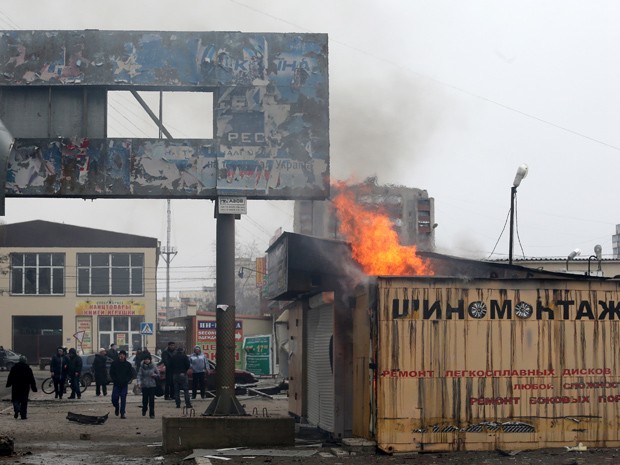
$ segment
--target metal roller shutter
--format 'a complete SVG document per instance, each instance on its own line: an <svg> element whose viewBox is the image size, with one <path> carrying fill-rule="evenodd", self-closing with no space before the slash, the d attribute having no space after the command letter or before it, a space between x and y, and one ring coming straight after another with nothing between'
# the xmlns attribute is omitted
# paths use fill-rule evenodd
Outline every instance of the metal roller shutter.
<svg viewBox="0 0 620 465"><path fill-rule="evenodd" d="M330 358L330 344L333 332L333 310L330 304L307 311L307 349L308 387L307 394L308 422L328 432L334 432L334 387L332 365Z"/></svg>

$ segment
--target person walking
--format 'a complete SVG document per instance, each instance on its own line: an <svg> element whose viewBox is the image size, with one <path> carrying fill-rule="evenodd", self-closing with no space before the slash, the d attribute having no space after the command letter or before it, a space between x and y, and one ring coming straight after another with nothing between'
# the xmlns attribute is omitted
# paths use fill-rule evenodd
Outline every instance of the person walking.
<svg viewBox="0 0 620 465"><path fill-rule="evenodd" d="M77 352L75 348L69 349L67 364L67 373L69 380L71 390L71 394L67 399L81 399L80 384L80 378L83 364L81 357L77 355Z"/></svg>
<svg viewBox="0 0 620 465"><path fill-rule="evenodd" d="M152 357L149 350L145 347L140 349L136 352L135 361L135 366L137 372L142 364L142 361L147 357L151 358L152 361Z"/></svg>
<svg viewBox="0 0 620 465"><path fill-rule="evenodd" d="M111 358L114 361L118 359L118 353L116 349L116 344L114 343L112 343L107 351L107 356Z"/></svg>
<svg viewBox="0 0 620 465"><path fill-rule="evenodd" d="M7 369L6 368L6 351L2 345L0 345L0 368L3 370Z"/></svg>
<svg viewBox="0 0 620 465"><path fill-rule="evenodd" d="M165 400L171 400L174 398L175 388L174 390L173 375L170 366L171 360L176 351L176 345L174 342L170 341L167 346L167 349L162 352L162 361L166 369L165 372L165 383L164 396Z"/></svg>
<svg viewBox="0 0 620 465"><path fill-rule="evenodd" d="M118 353L118 359L112 362L110 369L110 376L113 382L112 399L112 403L115 408L115 415L118 416L120 411L121 419L126 419L126 400L128 389L128 385L131 381L133 377L133 369L130 362L126 360L127 354L125 350L120 350Z"/></svg>
<svg viewBox="0 0 620 465"><path fill-rule="evenodd" d="M107 396L107 389L108 377L107 362L108 358L106 354L106 350L103 348L99 348L99 353L95 355L92 365L92 369L93 368L96 386L96 396L100 396L101 392L105 396Z"/></svg>
<svg viewBox="0 0 620 465"><path fill-rule="evenodd" d="M190 401L188 384L187 371L190 367L190 362L183 348L179 347L176 352L172 357L170 363L170 371L172 372L174 387L174 398L176 403L176 407L180 408L181 405L180 394L183 389L185 405L188 408L193 407Z"/></svg>
<svg viewBox="0 0 620 465"><path fill-rule="evenodd" d="M196 345L192 354L190 357L190 366L192 370L192 399L196 399L197 391L200 390L200 394L203 399L206 397L205 388L205 374L207 370L207 358L202 352L200 346Z"/></svg>
<svg viewBox="0 0 620 465"><path fill-rule="evenodd" d="M22 420L27 420L27 410L30 390L37 392L36 382L31 368L27 363L27 358L23 355L19 357L19 362L12 367L7 378L6 387L11 387L12 391L11 398L14 410L14 418L17 419L20 414Z"/></svg>
<svg viewBox="0 0 620 465"><path fill-rule="evenodd" d="M147 353L142 359L142 363L138 371L137 380L138 385L141 387L142 395L142 415L145 416L148 408L150 419L155 418L155 411L154 407L155 403L155 398L156 386L159 379L159 370L152 362L150 353Z"/></svg>
<svg viewBox="0 0 620 465"><path fill-rule="evenodd" d="M56 352L52 357L50 363L50 373L53 381L55 397L57 399L62 399L65 390L64 386L67 374L67 358L63 346L58 346Z"/></svg>

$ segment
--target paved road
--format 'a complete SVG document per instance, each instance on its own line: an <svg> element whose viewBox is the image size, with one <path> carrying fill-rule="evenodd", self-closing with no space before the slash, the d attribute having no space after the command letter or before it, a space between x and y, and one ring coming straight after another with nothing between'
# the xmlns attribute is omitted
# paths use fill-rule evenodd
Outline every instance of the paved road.
<svg viewBox="0 0 620 465"><path fill-rule="evenodd" d="M10 401L10 390L5 388L7 372L0 372L0 433L14 437L17 456L6 462L0 457L0 463L17 463L56 465L91 464L153 464L155 457L162 456L161 444L162 438L162 416L173 417L202 414L211 403L211 399L192 399L194 409L190 411L176 407L174 401L166 401L162 398L156 399L155 420L141 414L141 397L130 392L127 399L127 420L115 416L110 400L111 386L106 397L96 396L94 386L89 387L82 395L81 400L57 399L42 392L39 385L50 373L32 367L40 390L30 396L28 420L13 420L13 410ZM273 400L256 397L240 396L239 400L245 407L247 413L267 414L273 416L288 416L288 400L284 394ZM84 425L67 420L67 412L97 416L110 415L103 425ZM155 462L166 465L179 463L188 453L170 454ZM17 462L21 456L23 461Z"/></svg>
<svg viewBox="0 0 620 465"><path fill-rule="evenodd" d="M13 420L10 392L5 388L7 372L0 373L0 431L15 438L16 456L3 460L0 456L0 464L11 463L56 465L99 464L122 464L143 465L157 463L165 465L180 464L191 465L193 461L182 461L191 451L163 456L161 449L161 416L181 416L193 413L200 415L208 406L211 400L194 399L194 413L176 409L175 403L158 398L156 402L156 420L140 415L140 398L132 394L128 395L127 420L114 416L109 397L96 397L93 387L87 389L80 400L58 400L40 391L32 395L28 421ZM350 455L346 448L334 444L322 443L320 439L306 437L307 441L300 441L298 448L278 449L286 453L309 449L315 452L311 457L245 456L230 457L229 464L281 465L295 463L306 465L363 465L448 464L575 465L620 464L620 449L599 449L582 452L569 452L562 448L522 452L509 458L496 451L467 453L388 455L360 452ZM248 414L266 412L269 416L288 415L288 398L282 394L272 400L258 397L238 396ZM68 412L92 415L112 414L103 425L84 425L69 421L66 417ZM34 367L34 372L39 384L49 373ZM212 459L211 463L221 463L221 460Z"/></svg>

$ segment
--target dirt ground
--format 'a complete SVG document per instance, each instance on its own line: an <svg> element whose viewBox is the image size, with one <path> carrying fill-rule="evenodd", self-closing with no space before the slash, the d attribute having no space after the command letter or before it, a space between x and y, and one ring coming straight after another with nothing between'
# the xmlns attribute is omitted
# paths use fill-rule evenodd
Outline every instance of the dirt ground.
<svg viewBox="0 0 620 465"><path fill-rule="evenodd" d="M41 391L31 395L28 420L14 419L9 391L5 389L6 373L0 371L0 434L14 437L16 454L11 457L0 457L0 464L44 465L121 464L139 465L154 464L214 464L218 463L241 464L299 464L307 465L328 464L332 465L419 464L512 464L516 465L537 464L561 465L602 464L620 464L620 449L594 449L583 452L570 452L563 449L550 449L522 452L512 456L506 456L499 452L385 455L366 450L351 453L345 447L323 441L320 435L308 434L309 430L302 428L297 447L276 449L266 455L259 455L251 451L244 451L242 456L227 456L230 460L224 461L216 458L183 460L194 451L163 455L161 447L161 416L182 416L185 412L176 408L174 401L156 400L156 419L141 416L140 397L129 393L126 420L115 417L109 397L95 397L94 386L87 389L80 400L57 400ZM288 415L287 397L281 394L272 400L260 397L238 396L248 414ZM84 425L66 420L67 412L89 415L111 415L103 425ZM193 400L195 414L199 415L206 410L211 400ZM303 457L289 455L296 452L303 453L310 450L314 455ZM34 369L40 383L47 373ZM284 453L290 456L276 456Z"/></svg>

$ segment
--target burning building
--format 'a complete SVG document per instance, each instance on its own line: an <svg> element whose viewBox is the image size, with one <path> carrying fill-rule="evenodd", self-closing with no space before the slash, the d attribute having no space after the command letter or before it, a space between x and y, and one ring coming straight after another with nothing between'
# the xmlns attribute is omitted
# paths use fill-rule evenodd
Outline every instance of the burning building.
<svg viewBox="0 0 620 465"><path fill-rule="evenodd" d="M378 185L376 177L372 177L359 184L352 184L346 185L342 183L332 186L332 195L330 200L322 201L301 200L295 201L294 224L294 232L329 239L346 240L340 230L340 218L334 210L334 199L345 192L352 197L358 205L362 206L367 210L377 212L384 212L397 236L400 245L415 245L421 250L434 251L434 231L436 226L434 215L434 199L428 195L426 190L402 186L386 185Z"/></svg>
<svg viewBox="0 0 620 465"><path fill-rule="evenodd" d="M268 250L268 297L288 301L288 338L289 412L330 433L335 438L355 436L373 440L383 452L525 449L582 444L592 447L620 446L620 379L618 373L620 346L620 280L608 279L536 270L509 264L476 261L415 250L406 246L393 246L390 233L371 231L383 221L358 211L346 198L339 200L343 236L351 225L350 242L332 241L289 233L283 234Z"/></svg>

